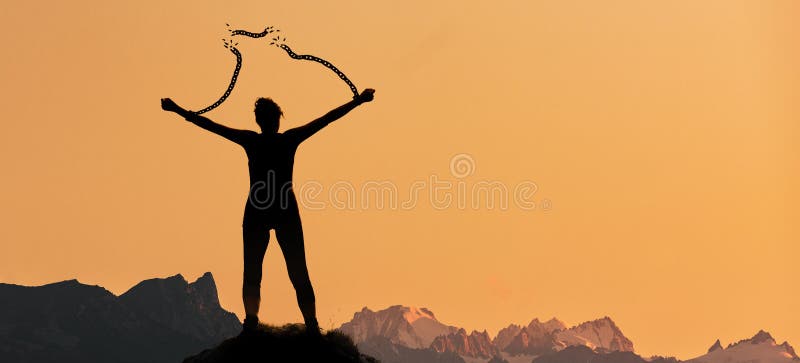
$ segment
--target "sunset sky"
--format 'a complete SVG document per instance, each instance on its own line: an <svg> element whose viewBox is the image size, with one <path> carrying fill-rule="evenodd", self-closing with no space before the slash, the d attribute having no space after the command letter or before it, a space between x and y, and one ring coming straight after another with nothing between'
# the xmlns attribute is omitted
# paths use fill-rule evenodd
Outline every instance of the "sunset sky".
<svg viewBox="0 0 800 363"><path fill-rule="evenodd" d="M445 323L496 333L510 323L527 324L531 319L557 317L570 325L610 315L642 355L674 355L684 359L703 354L718 337L724 344L750 337L762 328L800 349L800 228L800 2L716 0L640 1L371 1L133 2L86 1L72 2L15 1L4 5L0 15L3 130L0 134L0 282L35 285L75 278L120 294L142 279L182 274L191 282L207 270L215 275L223 307L241 316L241 219L248 186L246 156L238 146L160 110L159 99L166 96L193 111L215 102L227 85L236 60L220 40L228 35L225 24L253 31L276 25L296 52L317 55L334 63L360 88L376 88L376 98L310 139L297 151L295 183L322 187L320 207L302 210L309 268L316 291L321 326L337 327L365 305L375 310L398 304L428 307ZM229 100L206 116L232 127L254 129L253 102L259 96L273 97L285 110L281 130L301 125L353 97L346 85L322 65L292 59L263 40L240 38L238 47L245 57L238 85ZM467 207L434 205L426 188L413 208L367 206L356 192L357 207L342 209L324 200L336 186L389 182L406 201L414 184L433 179L469 188L484 182L508 187L536 184L533 211L511 203L506 211L481 204ZM274 234L266 258L261 319L271 323L302 321ZM453 174L450 161L457 154L472 165L469 175Z"/></svg>

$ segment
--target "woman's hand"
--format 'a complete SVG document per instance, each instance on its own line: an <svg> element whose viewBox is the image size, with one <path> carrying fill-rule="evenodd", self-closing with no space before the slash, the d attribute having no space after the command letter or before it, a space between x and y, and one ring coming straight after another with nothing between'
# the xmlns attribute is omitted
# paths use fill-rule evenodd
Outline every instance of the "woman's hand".
<svg viewBox="0 0 800 363"><path fill-rule="evenodd" d="M358 100L362 102L369 102L373 101L374 97L375 90L370 88L368 88L363 90L361 94L358 96Z"/></svg>
<svg viewBox="0 0 800 363"><path fill-rule="evenodd" d="M169 98L162 98L161 101L161 108L166 111L177 112L182 109L182 108Z"/></svg>

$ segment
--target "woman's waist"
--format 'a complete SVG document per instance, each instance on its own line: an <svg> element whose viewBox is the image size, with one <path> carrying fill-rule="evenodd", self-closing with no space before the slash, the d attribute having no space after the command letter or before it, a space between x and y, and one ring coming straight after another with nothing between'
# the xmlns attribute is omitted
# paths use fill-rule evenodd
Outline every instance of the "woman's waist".
<svg viewBox="0 0 800 363"><path fill-rule="evenodd" d="M250 196L256 195L260 196L287 195L293 195L293 183L291 178L275 178L271 177L265 178L252 178L251 176L249 191Z"/></svg>
<svg viewBox="0 0 800 363"><path fill-rule="evenodd" d="M251 191L248 195L246 205L246 209L257 211L259 210L268 211L293 210L297 210L297 199L292 189L288 188L276 192L272 192L261 190L253 190L251 187Z"/></svg>

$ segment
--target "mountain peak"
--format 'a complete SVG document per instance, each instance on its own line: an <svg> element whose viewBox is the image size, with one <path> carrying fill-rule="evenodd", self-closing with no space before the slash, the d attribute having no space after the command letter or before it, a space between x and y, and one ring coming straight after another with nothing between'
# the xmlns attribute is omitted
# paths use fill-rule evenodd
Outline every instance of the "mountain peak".
<svg viewBox="0 0 800 363"><path fill-rule="evenodd" d="M515 324L510 324L509 326L500 330L492 341L499 349L504 350L512 341L517 334L522 330L522 326Z"/></svg>
<svg viewBox="0 0 800 363"><path fill-rule="evenodd" d="M746 343L752 344L757 345L755 344L760 344L768 342L776 345L775 339L771 335L771 334L763 330L759 330L752 338L740 340L739 342L729 344L726 349Z"/></svg>
<svg viewBox="0 0 800 363"><path fill-rule="evenodd" d="M199 277L197 281L210 279L212 281L214 280L213 275L209 270L208 272L206 272L200 277Z"/></svg>
<svg viewBox="0 0 800 363"><path fill-rule="evenodd" d="M718 338L713 345L708 349L708 353L710 353L716 350L720 350L724 349L721 344L720 340Z"/></svg>
<svg viewBox="0 0 800 363"><path fill-rule="evenodd" d="M199 297L198 291L216 296L216 291L205 291L209 284L213 289L213 280L205 276L194 283L192 289L180 274L168 278L145 280L118 297L98 285L85 285L74 279L35 287L0 284L0 317L5 331L0 333L1 341L5 332L13 332L20 343L14 343L7 349L3 346L3 361L63 361L65 356L70 361L96 361L98 357L104 357L103 361L121 361L140 362L175 361L190 351L217 343L222 339L237 334L241 329L241 324L233 313L227 312L218 305L212 306Z"/></svg>
<svg viewBox="0 0 800 363"><path fill-rule="evenodd" d="M796 360L800 361L800 358L796 353L794 349L788 342L789 341L785 341L779 346L788 354L795 360Z"/></svg>
<svg viewBox="0 0 800 363"><path fill-rule="evenodd" d="M55 286L64 285L68 286L73 285L84 285L81 283L76 279L68 279L70 280L66 280L58 282L47 284L43 286Z"/></svg>
<svg viewBox="0 0 800 363"><path fill-rule="evenodd" d="M339 329L350 336L357 343L361 343L375 336L379 336L389 339L392 343L404 345L413 348L427 349L437 336L458 332L456 328L440 323L429 309L410 306L394 305L382 310L373 311L365 307L359 312L355 313L352 320L343 324Z"/></svg>
<svg viewBox="0 0 800 363"><path fill-rule="evenodd" d="M99 289L106 290L98 285L90 285L82 283L76 279L70 279L68 280L41 285L40 287L51 288L71 288L75 287L95 289Z"/></svg>
<svg viewBox="0 0 800 363"><path fill-rule="evenodd" d="M195 294L198 305L202 308L210 307L212 308L216 308L220 306L216 285L213 276L210 272L206 272L194 282L189 284L187 290L188 291Z"/></svg>
<svg viewBox="0 0 800 363"><path fill-rule="evenodd" d="M787 342L780 345L776 344L774 338L767 332L763 330L759 330L752 338L744 339L729 345L723 349L718 339L705 355L685 361L685 363L796 363L800 361L793 349Z"/></svg>
<svg viewBox="0 0 800 363"><path fill-rule="evenodd" d="M604 316L601 318L596 320L596 321L601 322L606 322L612 324L614 324L614 321L608 316Z"/></svg>
<svg viewBox="0 0 800 363"><path fill-rule="evenodd" d="M775 341L773 337L767 332L763 330L758 330L760 331L750 339L752 345L753 344L759 344L765 342L771 341L774 343Z"/></svg>
<svg viewBox="0 0 800 363"><path fill-rule="evenodd" d="M543 323L546 325L551 326L560 326L565 328L566 326L564 323L555 317L552 318L547 321Z"/></svg>
<svg viewBox="0 0 800 363"><path fill-rule="evenodd" d="M426 308L419 308L412 306L399 306L402 312L403 312L403 316L409 323L413 323L417 320L421 318L426 318L431 320L438 321L430 310Z"/></svg>
<svg viewBox="0 0 800 363"><path fill-rule="evenodd" d="M620 329L610 317L606 316L602 318L582 323L577 326L562 330L556 332L556 337L566 345L585 345L594 350L611 351L623 351L634 352L633 343L624 335Z"/></svg>
<svg viewBox="0 0 800 363"><path fill-rule="evenodd" d="M184 282L188 284L188 282L182 274L178 273L178 274L168 277L162 280L171 281L180 282ZM160 280L162 279L155 278L157 279L150 279L153 280ZM144 280L147 281L149 280Z"/></svg>
<svg viewBox="0 0 800 363"><path fill-rule="evenodd" d="M592 327L607 326L616 332L620 332L620 330L613 320L609 316L604 316L604 317L597 319L589 321L584 322L578 325L577 328L586 327Z"/></svg>
<svg viewBox="0 0 800 363"><path fill-rule="evenodd" d="M490 340L487 331L480 332L473 330L468 336L465 329L460 328L457 332L436 337L429 347L440 353L451 352L463 356L475 358L491 358L500 354L500 350Z"/></svg>

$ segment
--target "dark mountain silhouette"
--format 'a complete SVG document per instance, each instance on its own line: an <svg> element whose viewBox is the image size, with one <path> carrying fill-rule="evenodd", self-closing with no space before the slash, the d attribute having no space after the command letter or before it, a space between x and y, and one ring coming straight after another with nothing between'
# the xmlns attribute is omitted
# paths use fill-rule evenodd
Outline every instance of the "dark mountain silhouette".
<svg viewBox="0 0 800 363"><path fill-rule="evenodd" d="M338 363L378 363L374 358L360 353L350 338L339 331L331 331L321 336L307 335L304 325L296 324L289 324L279 328L263 325L245 335L241 335L224 341L215 348L206 350L194 356L184 359L184 363L266 362L315 362Z"/></svg>
<svg viewBox="0 0 800 363"><path fill-rule="evenodd" d="M255 332L240 337L241 325L236 316L220 307L213 277L207 273L191 284L180 275L143 281L118 297L99 286L91 286L72 280L35 287L0 284L0 361L20 363L35 362L122 362L176 362L197 363L267 361L375 362L374 357L385 363L447 363L521 361L537 363L571 363L578 362L609 363L677 363L677 359L659 357L643 358L632 352L633 345L608 317L570 327L554 319L543 323L535 319L526 326L513 325L501 331L493 342L486 332L467 335L466 331L439 322L430 310L396 306L376 313L364 308L340 331L329 332L321 337L306 335L303 325L288 325L282 328L260 326ZM800 359L787 341L780 344L767 332L761 330L751 338L742 340L725 347L717 340L705 355L686 361L686 363L798 363ZM510 354L517 346L525 348L524 355ZM430 346L409 346L428 340L433 340ZM546 349L536 352L530 349L538 346ZM498 344L501 340L505 346L501 353ZM354 346L351 334L359 338ZM536 337L548 338L537 343Z"/></svg>
<svg viewBox="0 0 800 363"><path fill-rule="evenodd" d="M211 273L207 272L193 283L189 284L180 274L164 279L149 279L141 282L120 296L119 300L127 307L139 315L168 326L172 330L182 332L199 340L215 343L239 333L241 325L237 317L232 313L225 310L220 306L215 282Z"/></svg>
<svg viewBox="0 0 800 363"><path fill-rule="evenodd" d="M86 285L74 280L33 287L5 284L0 284L0 355L4 362L176 362L191 354L218 343L223 338L238 334L241 325L235 315L222 309L219 304L213 277L208 273L190 285L181 275L163 279L146 280L119 297L101 287Z"/></svg>

